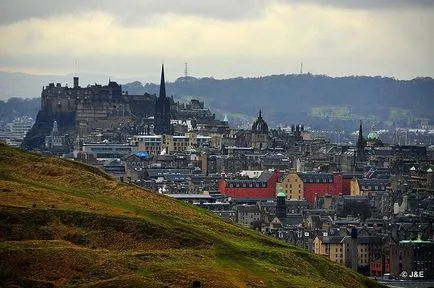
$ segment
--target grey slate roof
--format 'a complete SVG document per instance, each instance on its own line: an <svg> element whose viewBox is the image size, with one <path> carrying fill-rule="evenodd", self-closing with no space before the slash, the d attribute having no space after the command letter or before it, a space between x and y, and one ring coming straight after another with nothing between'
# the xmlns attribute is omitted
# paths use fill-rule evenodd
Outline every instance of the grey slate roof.
<svg viewBox="0 0 434 288"><path fill-rule="evenodd" d="M181 175L179 176L191 175L192 173L193 172L189 169L147 169L147 172L150 177L162 177L168 175Z"/></svg>
<svg viewBox="0 0 434 288"><path fill-rule="evenodd" d="M256 180L226 180L225 186L227 187L234 188L266 188L267 186L267 182L261 181L259 181L255 179Z"/></svg>
<svg viewBox="0 0 434 288"><path fill-rule="evenodd" d="M389 180L387 179L360 179L358 180L360 189L364 191L385 191L388 184L389 184Z"/></svg>
<svg viewBox="0 0 434 288"><path fill-rule="evenodd" d="M238 206L237 206L236 210L241 213L260 213L259 207L256 205L240 205Z"/></svg>
<svg viewBox="0 0 434 288"><path fill-rule="evenodd" d="M273 175L271 174L273 173L269 172L263 171L265 172L262 172L260 176L257 179L258 181L263 182L268 182L269 178Z"/></svg>
<svg viewBox="0 0 434 288"><path fill-rule="evenodd" d="M205 200L212 199L213 197L209 195L197 194L164 194L167 196L178 199L201 199Z"/></svg>
<svg viewBox="0 0 434 288"><path fill-rule="evenodd" d="M337 244L341 243L345 236L325 236L322 238L322 242L326 244Z"/></svg>
<svg viewBox="0 0 434 288"><path fill-rule="evenodd" d="M298 173L298 175L302 180L305 183L333 183L333 174L327 173Z"/></svg>

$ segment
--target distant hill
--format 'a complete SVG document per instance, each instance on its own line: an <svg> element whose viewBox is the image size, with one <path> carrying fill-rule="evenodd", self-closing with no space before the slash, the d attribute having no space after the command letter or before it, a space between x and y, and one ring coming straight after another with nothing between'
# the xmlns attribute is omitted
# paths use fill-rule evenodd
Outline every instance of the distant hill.
<svg viewBox="0 0 434 288"><path fill-rule="evenodd" d="M320 119L349 121L363 119L368 120L390 126L394 122L398 125L409 125L424 119L434 122L434 78L418 78L411 80L396 80L391 78L379 77L352 76L348 77L331 77L319 75L303 74L305 75L276 75L257 78L239 78L220 80L209 78L180 78L176 81L166 85L166 90L177 97L181 98L186 96L202 98L212 109L225 113L240 113L255 116L258 110L262 109L265 118L275 124L303 121L311 122ZM151 92L155 93L158 89L158 85L146 84L141 90L138 82L123 85L124 90L132 90L136 93Z"/></svg>
<svg viewBox="0 0 434 288"><path fill-rule="evenodd" d="M189 287L193 281L200 281L204 287L379 287L377 283L368 279L326 259L227 221L212 213L159 194L128 185L119 183L100 170L75 162L32 154L0 144L0 287Z"/></svg>
<svg viewBox="0 0 434 288"><path fill-rule="evenodd" d="M16 117L29 116L35 119L38 111L41 107L40 98L25 99L19 98L11 98L5 101L0 100L0 120L7 122L11 122Z"/></svg>
<svg viewBox="0 0 434 288"><path fill-rule="evenodd" d="M273 127L280 124L287 125L294 123L302 123L316 127L348 127L357 130L359 120L365 120L371 125L375 124L377 128L388 127L392 125L417 127L423 121L434 126L434 78L416 78L412 80L400 80L384 77L351 76L345 77L330 77L322 75L302 74L304 75L276 75L254 78L241 78L225 79L182 77L171 83L166 84L167 93L174 96L176 100L201 99L222 120L224 113L228 114L230 123L235 120L239 122L250 123L261 108L265 119ZM42 86L52 82L71 83L72 75L62 76L38 76L15 73L11 74L0 72L0 98L6 99L10 97L39 97ZM132 94L157 93L160 85L134 81L123 85L123 90ZM94 75L95 81L90 80L93 75L84 75L80 81L84 86L86 82L107 83L108 76Z"/></svg>

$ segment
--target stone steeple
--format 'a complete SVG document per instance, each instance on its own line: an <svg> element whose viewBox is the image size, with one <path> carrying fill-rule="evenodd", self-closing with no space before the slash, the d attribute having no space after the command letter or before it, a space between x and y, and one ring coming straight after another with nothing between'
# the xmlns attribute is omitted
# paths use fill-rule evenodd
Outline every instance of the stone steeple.
<svg viewBox="0 0 434 288"><path fill-rule="evenodd" d="M357 161L366 161L365 146L366 148L366 141L363 136L362 125L362 121L360 121L359 132L357 144Z"/></svg>
<svg viewBox="0 0 434 288"><path fill-rule="evenodd" d="M164 70L164 65L162 65L161 76L159 96L156 101L155 107L154 122L154 134L159 135L163 134L168 135L172 135L172 128L170 122L171 117L170 108L170 99L166 95L165 83Z"/></svg>
<svg viewBox="0 0 434 288"><path fill-rule="evenodd" d="M162 98L166 98L165 80L164 73L164 65L163 63L161 73L160 86L159 97Z"/></svg>

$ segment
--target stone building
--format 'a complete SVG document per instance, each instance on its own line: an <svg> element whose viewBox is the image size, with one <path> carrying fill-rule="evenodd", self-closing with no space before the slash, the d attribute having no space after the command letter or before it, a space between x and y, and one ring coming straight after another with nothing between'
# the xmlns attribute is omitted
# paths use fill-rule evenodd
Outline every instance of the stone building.
<svg viewBox="0 0 434 288"><path fill-rule="evenodd" d="M59 134L57 123L58 122L54 121L52 131L50 135L45 137L45 148L49 151L56 153L54 152L63 152L68 149L66 149L66 145L65 136Z"/></svg>
<svg viewBox="0 0 434 288"><path fill-rule="evenodd" d="M252 127L251 142L251 147L256 150L260 150L267 149L268 147L269 139L268 130L268 126L264 119L262 118L262 114L260 109L258 119L253 123Z"/></svg>

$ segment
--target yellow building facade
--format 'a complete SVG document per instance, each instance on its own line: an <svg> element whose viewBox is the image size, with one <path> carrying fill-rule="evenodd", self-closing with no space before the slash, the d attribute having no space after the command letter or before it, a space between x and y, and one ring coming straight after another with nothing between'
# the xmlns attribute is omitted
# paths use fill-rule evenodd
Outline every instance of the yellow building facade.
<svg viewBox="0 0 434 288"><path fill-rule="evenodd" d="M284 191L286 195L287 199L304 200L304 194L303 181L298 175L295 169L291 169L287 175L285 175L281 182L276 185L276 196L279 191L281 186Z"/></svg>
<svg viewBox="0 0 434 288"><path fill-rule="evenodd" d="M362 196L361 193L359 182L357 178L352 178L350 182L350 190L351 196Z"/></svg>
<svg viewBox="0 0 434 288"><path fill-rule="evenodd" d="M324 241L321 238L317 237L314 240L314 253L320 255L326 256L328 258L332 261L338 263L343 264L349 267L351 265L350 252L350 247L349 238L342 237L336 236L335 236L329 238L336 238L336 239ZM371 260L369 256L371 247L367 244L357 243L357 258L358 266L365 266L369 265ZM339 241L338 237L339 238L344 239Z"/></svg>

